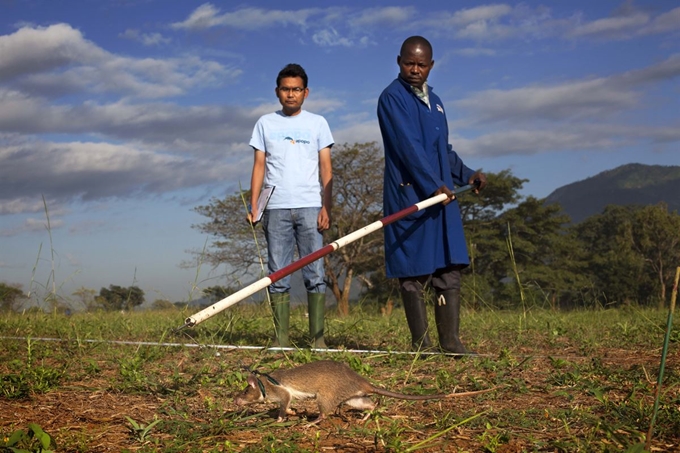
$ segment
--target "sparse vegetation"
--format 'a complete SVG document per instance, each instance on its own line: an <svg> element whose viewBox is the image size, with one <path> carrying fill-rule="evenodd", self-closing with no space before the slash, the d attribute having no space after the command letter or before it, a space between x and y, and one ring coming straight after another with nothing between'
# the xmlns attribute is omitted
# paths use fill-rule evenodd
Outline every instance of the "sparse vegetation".
<svg viewBox="0 0 680 453"><path fill-rule="evenodd" d="M76 313L69 317L38 312L6 314L0 321L0 333L4 337L0 357L1 406L0 439L6 444L15 433L34 423L49 434L54 451L92 452L317 451L329 450L370 452L443 451L490 452L547 451L641 451L652 414L661 346L665 329L666 312L633 305L616 309L563 312L527 307L527 311L467 310L461 320L465 339L481 356L459 360L439 355L424 357L375 351L405 350L410 339L402 310L397 307L390 316L383 316L375 303L353 307L349 317L327 317L328 345L348 351L322 354L303 349L285 353L228 348L223 345L267 345L271 340L271 318L267 308L250 304L237 305L193 329L172 333L187 314L175 308L165 311ZM427 402L407 402L384 398L365 423L361 414L346 407L318 426L308 427L318 412L313 402L295 404L298 414L279 424L272 415L275 405L255 405L245 409L234 406L232 395L245 387L244 365L266 371L325 358L341 360L376 383L394 390L413 393L466 391L497 387L495 391L469 398ZM674 326L652 447L656 451L671 451L680 441L680 378L677 372L679 328ZM305 344L306 320L303 309L295 309L292 318L291 338L296 344ZM20 438L27 446L36 440L26 433ZM371 350L362 354L349 349Z"/></svg>
<svg viewBox="0 0 680 453"><path fill-rule="evenodd" d="M149 311L135 310L144 303L144 293L136 286L102 288L100 292L82 287L73 293L80 311L57 291L53 265L47 285L32 283L26 297L18 287L0 282L0 338L0 451L138 452L314 452L328 450L367 452L455 451L466 452L643 452L647 440L652 451L672 451L680 442L680 377L678 373L680 329L664 322L674 266L680 261L679 216L661 205L642 208L612 208L571 228L557 207L517 194L524 182L507 171L488 175L491 187L480 197L460 198L472 262L464 279L462 331L466 344L480 355L459 360L443 355L420 356L397 352L409 348L410 336L392 284L383 274L380 236L346 249L344 256L332 256L326 263L338 307L326 317L326 343L337 351L324 353L301 349L282 352L267 351L273 329L270 308L246 301L191 329L174 331L193 310L187 303L157 299ZM424 402L383 399L364 422L361 414L345 408L319 425L308 425L318 412L313 401L296 404L297 414L277 424L273 404L236 408L232 396L246 385L244 366L266 372L323 358L339 359L378 384L397 391L416 394L494 389L475 397ZM243 201L241 193L196 209L212 221L197 227L219 239L200 257L213 264L228 263L243 270L257 264L252 231L228 219ZM348 173L360 178L343 182L333 239L379 218L379 179L350 170L358 157L375 157L373 144L343 147ZM306 347L307 317L303 306L292 310L291 342ZM349 285L338 286L350 276L364 285L363 298L349 307ZM206 301L219 299L243 286L239 284L201 289ZM22 312L17 309L25 300L40 302ZM668 372L660 373L661 342ZM662 393L657 395L656 379L662 376ZM561 312L564 305L578 309Z"/></svg>

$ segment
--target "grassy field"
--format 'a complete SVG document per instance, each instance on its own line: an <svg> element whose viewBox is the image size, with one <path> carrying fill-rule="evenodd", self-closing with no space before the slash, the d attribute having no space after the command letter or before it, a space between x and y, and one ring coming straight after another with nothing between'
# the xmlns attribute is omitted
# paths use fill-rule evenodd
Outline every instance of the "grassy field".
<svg viewBox="0 0 680 453"><path fill-rule="evenodd" d="M41 447L57 452L314 452L318 451L367 452L451 451L468 452L641 452L652 417L667 312L630 307L595 311L554 312L545 310L464 312L462 322L463 341L480 355L457 360L441 355L421 357L395 352L408 350L409 337L402 309L384 317L368 307L357 307L349 318L327 317L327 344L346 351L314 353L304 347L307 327L304 309L297 308L292 315L292 340L302 348L284 353L254 348L226 348L219 345L266 346L271 340L272 322L266 308L242 305L231 308L196 327L173 333L189 313L177 310L124 313L28 314L3 314L0 323L0 447L23 435L14 446L35 452ZM341 360L378 385L403 393L458 392L496 388L482 395L424 402L415 402L373 397L379 404L364 423L362 413L345 407L318 425L310 425L318 413L313 401L294 403L297 414L277 424L274 404L268 403L241 408L235 405L232 397L246 386L244 366L266 372L321 359ZM680 331L676 323L673 329L651 451L680 451Z"/></svg>

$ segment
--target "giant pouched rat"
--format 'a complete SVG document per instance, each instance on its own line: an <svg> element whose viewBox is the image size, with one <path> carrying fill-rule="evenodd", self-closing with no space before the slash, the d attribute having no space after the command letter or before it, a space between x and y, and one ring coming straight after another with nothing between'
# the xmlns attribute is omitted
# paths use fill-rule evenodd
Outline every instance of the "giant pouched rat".
<svg viewBox="0 0 680 453"><path fill-rule="evenodd" d="M392 392L372 385L369 381L349 368L346 364L330 360L312 362L295 368L284 370L279 369L269 374L263 374L259 377L255 374L249 375L247 379L248 385L240 395L235 398L235 403L240 406L258 402L269 401L279 403L278 422L283 421L287 414L295 414L290 408L291 400L316 398L320 413L317 421L321 420L344 403L361 410L373 410L376 406L367 395L374 394L405 400L427 400L476 395L493 389L460 393L421 395L410 395Z"/></svg>

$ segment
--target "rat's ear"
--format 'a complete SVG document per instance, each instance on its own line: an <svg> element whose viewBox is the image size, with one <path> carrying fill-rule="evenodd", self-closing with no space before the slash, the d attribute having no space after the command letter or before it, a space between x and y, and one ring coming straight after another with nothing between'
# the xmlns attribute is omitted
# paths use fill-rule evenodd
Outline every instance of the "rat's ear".
<svg viewBox="0 0 680 453"><path fill-rule="evenodd" d="M258 387L257 384L257 380L255 376L251 374L247 378L247 383L252 387L255 389L259 388Z"/></svg>

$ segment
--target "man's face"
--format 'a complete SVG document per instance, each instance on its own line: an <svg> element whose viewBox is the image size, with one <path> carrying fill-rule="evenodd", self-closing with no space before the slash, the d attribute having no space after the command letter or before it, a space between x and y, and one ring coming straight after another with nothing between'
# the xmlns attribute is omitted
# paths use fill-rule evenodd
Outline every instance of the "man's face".
<svg viewBox="0 0 680 453"><path fill-rule="evenodd" d="M286 77L281 79L279 85L276 89L277 96L283 108L284 113L289 116L295 115L300 112L301 107L309 92L308 88L305 88L302 78L298 77Z"/></svg>
<svg viewBox="0 0 680 453"><path fill-rule="evenodd" d="M400 77L405 80L412 86L422 89L423 84L426 82L430 71L434 65L431 53L428 48L418 45L412 45L407 47L403 53L397 57L397 61L400 68Z"/></svg>

